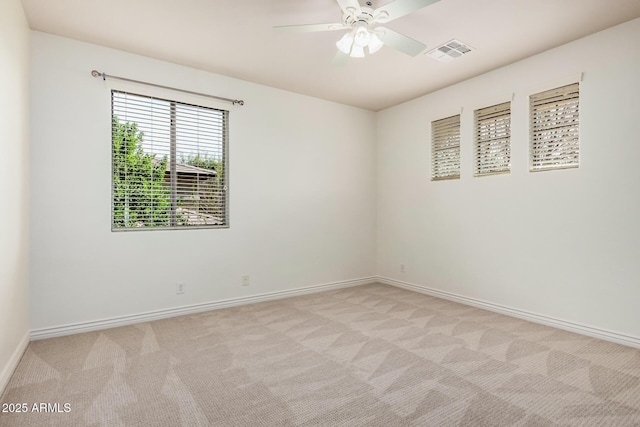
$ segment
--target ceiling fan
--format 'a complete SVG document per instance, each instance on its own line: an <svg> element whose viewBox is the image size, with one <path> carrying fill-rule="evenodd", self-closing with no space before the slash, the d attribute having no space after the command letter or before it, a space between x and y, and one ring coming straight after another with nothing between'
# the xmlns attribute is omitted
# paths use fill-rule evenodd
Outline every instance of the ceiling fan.
<svg viewBox="0 0 640 427"><path fill-rule="evenodd" d="M350 57L364 57L366 47L370 55L377 52L382 46L386 45L411 56L416 56L426 48L424 44L404 35L377 25L390 22L434 3L440 0L396 0L376 9L372 9L373 1L366 1L364 6L360 6L358 0L336 0L343 12L342 21L338 23L291 25L274 27L277 31L296 32L313 32L324 31L349 30L336 44L338 51L334 60L335 64L343 64Z"/></svg>

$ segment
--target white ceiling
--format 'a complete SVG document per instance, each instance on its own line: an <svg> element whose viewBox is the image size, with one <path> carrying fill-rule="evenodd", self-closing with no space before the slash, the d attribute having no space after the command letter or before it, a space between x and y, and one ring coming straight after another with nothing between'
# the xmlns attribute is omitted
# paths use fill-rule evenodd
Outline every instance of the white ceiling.
<svg viewBox="0 0 640 427"><path fill-rule="evenodd" d="M450 63L442 63L422 54L412 57L385 47L375 54L361 59L350 59L345 68L331 65L336 51L335 43L343 32L283 33L273 31L272 26L299 24L340 22L341 10L334 0L21 0L32 29L93 43L189 66L261 84L376 111L414 98L640 16L640 0L444 0L384 25L426 44L428 50L455 38L475 48L472 52ZM389 0L374 0L373 8L381 6Z"/></svg>

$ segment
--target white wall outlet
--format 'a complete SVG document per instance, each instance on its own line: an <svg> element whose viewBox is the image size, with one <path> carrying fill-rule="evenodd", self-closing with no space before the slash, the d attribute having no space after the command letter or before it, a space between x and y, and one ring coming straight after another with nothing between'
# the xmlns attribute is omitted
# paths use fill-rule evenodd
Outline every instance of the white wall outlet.
<svg viewBox="0 0 640 427"><path fill-rule="evenodd" d="M242 278L242 285L244 286L248 286L250 283L250 276L248 275L243 275Z"/></svg>
<svg viewBox="0 0 640 427"><path fill-rule="evenodd" d="M405 273L406 271L406 266L403 262L401 265L400 263L400 271L401 273Z"/></svg>
<svg viewBox="0 0 640 427"><path fill-rule="evenodd" d="M184 294L185 292L186 285L182 282L177 282L176 285L176 294Z"/></svg>

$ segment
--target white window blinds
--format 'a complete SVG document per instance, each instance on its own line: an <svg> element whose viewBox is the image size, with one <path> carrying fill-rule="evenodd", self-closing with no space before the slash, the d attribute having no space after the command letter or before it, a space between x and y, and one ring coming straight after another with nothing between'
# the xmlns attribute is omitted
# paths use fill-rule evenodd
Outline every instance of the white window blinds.
<svg viewBox="0 0 640 427"><path fill-rule="evenodd" d="M460 179L460 115L456 115L451 117L431 122L432 136L431 180Z"/></svg>
<svg viewBox="0 0 640 427"><path fill-rule="evenodd" d="M476 110L474 115L475 121L474 131L475 135L474 156L474 176L480 176L510 172L511 162L510 131L510 123L511 117L510 106L510 102Z"/></svg>
<svg viewBox="0 0 640 427"><path fill-rule="evenodd" d="M112 230L200 227L228 227L227 191L228 111L221 110L112 90Z"/></svg>
<svg viewBox="0 0 640 427"><path fill-rule="evenodd" d="M530 170L534 171L578 167L579 163L579 82L570 85L539 93L530 96Z"/></svg>

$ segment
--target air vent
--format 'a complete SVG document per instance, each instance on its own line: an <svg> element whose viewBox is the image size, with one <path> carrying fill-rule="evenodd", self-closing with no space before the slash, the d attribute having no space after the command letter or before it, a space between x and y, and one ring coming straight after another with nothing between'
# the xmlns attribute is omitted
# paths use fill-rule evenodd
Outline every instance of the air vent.
<svg viewBox="0 0 640 427"><path fill-rule="evenodd" d="M472 50L469 46L459 41L454 39L428 52L427 55L432 58L439 60L443 62L449 62L464 55L468 53Z"/></svg>

